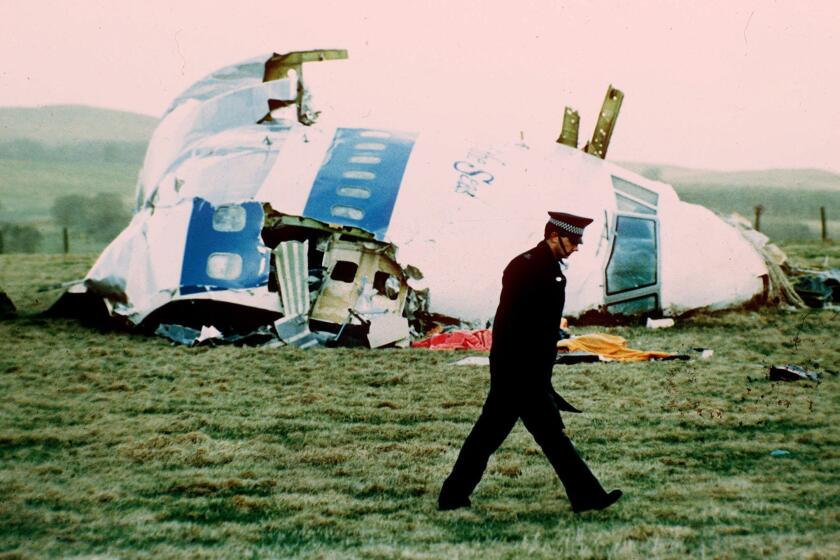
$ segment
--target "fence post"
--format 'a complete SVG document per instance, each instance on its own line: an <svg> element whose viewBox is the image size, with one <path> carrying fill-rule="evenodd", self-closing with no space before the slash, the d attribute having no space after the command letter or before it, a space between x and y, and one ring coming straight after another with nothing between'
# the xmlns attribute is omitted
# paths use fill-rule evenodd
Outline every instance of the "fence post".
<svg viewBox="0 0 840 560"><path fill-rule="evenodd" d="M826 241L828 238L827 224L825 207L820 207L821 231L821 237L822 241Z"/></svg>
<svg viewBox="0 0 840 560"><path fill-rule="evenodd" d="M68 255L69 251L69 241L68 228L64 226L63 231L63 253Z"/></svg>
<svg viewBox="0 0 840 560"><path fill-rule="evenodd" d="M763 206L762 205L758 205L754 207L755 214L754 225L754 229L757 231L761 231L760 228L760 217L763 210Z"/></svg>

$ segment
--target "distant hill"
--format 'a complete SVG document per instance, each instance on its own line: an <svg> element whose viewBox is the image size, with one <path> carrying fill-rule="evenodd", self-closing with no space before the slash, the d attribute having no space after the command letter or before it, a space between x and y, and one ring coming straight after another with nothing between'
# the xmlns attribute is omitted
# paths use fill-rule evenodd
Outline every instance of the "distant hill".
<svg viewBox="0 0 840 560"><path fill-rule="evenodd" d="M0 107L0 227L36 228L41 235L40 250L51 252L61 250L61 233L51 215L51 209L57 198L68 195L80 195L89 199L101 193L117 195L124 205L125 213L131 207L138 173L150 138L158 120L148 116L129 112L80 106L47 106L35 108ZM99 251L103 242L85 238L78 231L70 231L71 245L75 251ZM7 250L16 248L7 235Z"/></svg>
<svg viewBox="0 0 840 560"><path fill-rule="evenodd" d="M624 163L619 164L648 178L671 184L682 201L701 205L725 215L735 212L752 218L758 205L762 208L760 229L774 239L817 239L821 233L820 208L824 208L827 214L829 234L836 237L840 229L840 175L826 171L814 169L781 169L738 171L723 171L703 170L643 163Z"/></svg>
<svg viewBox="0 0 840 560"><path fill-rule="evenodd" d="M840 175L827 171L815 169L780 169L733 171L720 171L695 169L672 166L633 162L621 162L620 165L649 178L672 184L678 191L682 187L704 187L780 189L825 191L840 190Z"/></svg>
<svg viewBox="0 0 840 560"><path fill-rule="evenodd" d="M159 119L136 113L84 106L66 105L37 107L0 107L0 143L18 140L29 140L47 145L68 144L79 142L134 142L147 143Z"/></svg>
<svg viewBox="0 0 840 560"><path fill-rule="evenodd" d="M148 142L157 123L155 118L135 113L82 106L46 106L34 108L0 107L0 160L102 164L122 164L138 168L142 163Z"/></svg>

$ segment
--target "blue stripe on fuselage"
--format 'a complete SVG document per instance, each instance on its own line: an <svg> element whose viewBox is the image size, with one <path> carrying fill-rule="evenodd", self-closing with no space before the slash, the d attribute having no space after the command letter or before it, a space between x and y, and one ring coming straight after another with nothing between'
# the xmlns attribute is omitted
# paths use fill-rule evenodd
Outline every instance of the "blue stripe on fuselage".
<svg viewBox="0 0 840 560"><path fill-rule="evenodd" d="M263 244L260 235L263 223L264 213L260 203L251 201L231 206L241 206L245 211L245 223L243 229L236 231L217 231L214 227L214 217L217 208L206 200L196 197L193 201L193 208L189 224L184 252L180 289L180 294L191 294L211 290L252 288L267 284L268 280L270 252ZM229 253L239 255L242 263L241 272L238 277L229 279L213 278L208 273L208 259L215 253Z"/></svg>
<svg viewBox="0 0 840 560"><path fill-rule="evenodd" d="M377 239L383 240L389 224L406 166L416 139L415 135L381 130L338 128L326 158L319 170L309 195L303 214L308 217L329 223L358 227L374 234Z"/></svg>

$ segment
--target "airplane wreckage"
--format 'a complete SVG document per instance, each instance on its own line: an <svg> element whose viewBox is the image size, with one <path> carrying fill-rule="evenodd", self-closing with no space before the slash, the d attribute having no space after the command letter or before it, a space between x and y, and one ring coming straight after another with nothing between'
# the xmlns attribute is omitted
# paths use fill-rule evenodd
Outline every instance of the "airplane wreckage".
<svg viewBox="0 0 840 560"><path fill-rule="evenodd" d="M578 113L567 107L559 140L545 145L486 146L440 135L378 128L318 126L303 79L304 63L346 58L346 50L319 50L267 55L220 69L193 85L173 101L152 136L138 183L135 212L130 224L103 252L83 281L71 287L62 299L84 296L86 313L92 300L103 304L109 316L139 328L180 325L198 329L212 325L214 334L246 333L273 324L272 335L299 347L350 338L371 346L402 345L434 323L486 325L494 315L506 262L541 239L547 209L560 210L594 218L578 254L568 263L566 316L581 320L676 315L695 309L733 307L769 298L772 271L744 228L734 227L704 207L679 201L672 186L645 178L604 160L623 94L610 86L592 140L578 150Z"/></svg>

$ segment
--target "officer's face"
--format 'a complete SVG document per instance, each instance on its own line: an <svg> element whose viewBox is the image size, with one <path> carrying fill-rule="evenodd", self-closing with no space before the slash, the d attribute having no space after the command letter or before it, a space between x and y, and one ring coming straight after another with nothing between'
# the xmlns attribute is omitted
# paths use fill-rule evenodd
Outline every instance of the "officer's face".
<svg viewBox="0 0 840 560"><path fill-rule="evenodd" d="M548 244L551 248L555 258L566 258L578 250L578 244L565 237L559 237L556 233L552 233L548 241Z"/></svg>
<svg viewBox="0 0 840 560"><path fill-rule="evenodd" d="M578 251L579 245L566 237L561 237L560 240L563 245L565 252L569 255L577 251Z"/></svg>

